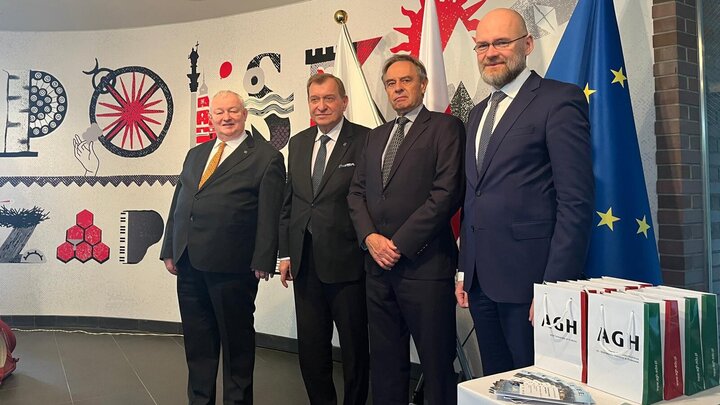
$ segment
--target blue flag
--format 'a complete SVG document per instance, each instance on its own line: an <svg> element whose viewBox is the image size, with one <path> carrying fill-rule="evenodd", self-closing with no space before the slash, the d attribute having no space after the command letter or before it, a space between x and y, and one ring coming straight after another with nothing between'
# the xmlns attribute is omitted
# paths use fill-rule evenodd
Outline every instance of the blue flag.
<svg viewBox="0 0 720 405"><path fill-rule="evenodd" d="M659 284L661 279L657 249L630 98L628 81L618 27L612 0L579 0L545 77L575 84L583 89L589 103L593 165L596 188L594 223L586 269L588 278L606 275Z"/></svg>

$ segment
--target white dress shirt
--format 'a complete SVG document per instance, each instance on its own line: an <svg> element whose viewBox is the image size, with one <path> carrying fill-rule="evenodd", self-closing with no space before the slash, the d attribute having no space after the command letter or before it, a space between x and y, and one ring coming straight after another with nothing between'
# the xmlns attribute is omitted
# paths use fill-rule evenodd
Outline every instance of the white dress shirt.
<svg viewBox="0 0 720 405"><path fill-rule="evenodd" d="M242 142L246 139L248 135L245 131L240 137L232 140L226 141L226 145L223 151L223 153L218 164L218 166L233 152L237 149ZM223 141L216 137L215 143L212 149L205 166L203 173L207 170L210 162L214 156Z"/></svg>
<svg viewBox="0 0 720 405"><path fill-rule="evenodd" d="M410 120L405 124L404 129L405 137L407 135L412 125L417 118L417 117L424 106L422 103L414 109L403 115ZM389 145L396 131L398 126L396 118L395 120L391 132L382 155L381 164L381 169L384 161L386 152Z"/></svg>
<svg viewBox="0 0 720 405"><path fill-rule="evenodd" d="M526 67L513 81L507 84L500 89L498 89L507 95L498 105L495 116L495 120L493 124L493 132L497 125L512 102L516 97L521 87L530 76L530 70ZM490 103L489 101L484 111L475 136L475 157L477 162L478 156L478 151L481 134L488 112L489 112Z"/></svg>
<svg viewBox="0 0 720 405"><path fill-rule="evenodd" d="M311 160L311 177L313 173L315 166L315 161L321 144L321 140L322 135L327 135L332 139L326 143L326 156L325 161L323 166L325 167L330 156L338 139L344 122L344 118L342 118L339 123L328 132L323 134L319 127L317 132L313 146L313 150Z"/></svg>

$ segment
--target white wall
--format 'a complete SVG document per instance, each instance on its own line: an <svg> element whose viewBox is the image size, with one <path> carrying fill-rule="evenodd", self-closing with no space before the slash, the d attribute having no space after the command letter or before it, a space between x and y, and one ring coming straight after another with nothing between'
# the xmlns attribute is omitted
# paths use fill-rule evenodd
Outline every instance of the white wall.
<svg viewBox="0 0 720 405"><path fill-rule="evenodd" d="M85 170L73 156L73 136L84 132L90 124L88 112L93 92L90 76L81 72L93 68L96 57L102 67L116 69L126 66L144 66L157 73L169 86L174 105L172 124L162 144L155 152L140 158L124 158L111 153L96 141L94 147L101 165L97 176L177 175L191 140L191 98L186 75L189 71L188 55L196 42L200 42L198 68L212 93L228 87L247 95L243 84L247 65L258 53L273 52L281 53L281 72L277 73L267 58L261 64L267 86L283 98L294 95L294 112L283 115L290 119L292 134L304 129L309 121L305 100L305 81L311 69L305 63L305 50L335 45L340 28L333 20L334 11L343 8L349 13L348 27L354 40L383 37L363 68L371 88L385 115L391 117L379 79L380 66L392 48L406 39L392 28L409 26L409 19L400 12L401 6L414 11L420 9L420 0L377 0L364 2L317 0L302 4L212 20L139 29L87 32L55 32L49 33L3 32L0 44L0 70L27 75L30 70L44 71L56 77L67 90L68 107L64 122L46 137L30 139L30 149L38 153L38 157L0 157L0 198L8 208L31 208L36 205L49 212L49 219L38 225L23 251L38 249L46 255L46 263L0 264L0 314L81 315L179 321L173 277L166 273L159 259L159 243L152 246L139 264L120 264L118 258L120 243L120 212L127 210L154 210L166 217L172 192L171 184L114 185L13 185L8 182L21 176L34 183L48 176L82 176ZM650 1L617 0L616 5L624 44L626 64L653 215L657 212L655 154ZM84 264L74 260L66 264L56 259L56 249L65 239L65 230L74 223L75 214L85 208L92 212L112 255L103 265L91 260ZM257 302L256 325L259 332L295 337L292 294L275 279L261 285ZM444 55L452 90L463 80L475 102L487 96L487 87L479 82L471 34L458 22ZM565 27L561 25L536 41L537 47L528 64L543 74ZM9 111L18 115L17 100L8 100L4 84L5 76L0 76L0 119ZM528 3L522 1L488 0L473 17L478 18L494 7ZM224 60L233 63L233 73L223 80L217 71ZM261 117L251 117L249 121L266 136L269 130ZM558 9L572 6L574 0L556 1ZM0 242L11 232L8 228L0 228ZM0 120L0 141L6 129ZM546 1L529 1L530 5L551 3ZM466 8L478 1L467 1Z"/></svg>

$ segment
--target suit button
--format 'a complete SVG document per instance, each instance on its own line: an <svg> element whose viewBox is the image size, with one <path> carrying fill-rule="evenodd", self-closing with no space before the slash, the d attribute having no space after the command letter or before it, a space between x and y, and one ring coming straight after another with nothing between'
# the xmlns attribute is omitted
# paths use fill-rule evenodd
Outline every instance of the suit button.
<svg viewBox="0 0 720 405"><path fill-rule="evenodd" d="M191 214L190 219L190 221L193 222L194 220L194 218Z"/></svg>
<svg viewBox="0 0 720 405"><path fill-rule="evenodd" d="M314 208L315 207L314 203L311 203L311 208Z"/></svg>
<svg viewBox="0 0 720 405"><path fill-rule="evenodd" d="M475 232L475 226L473 226L475 225L471 226L471 230L474 232Z"/></svg>
<svg viewBox="0 0 720 405"><path fill-rule="evenodd" d="M480 197L482 193L483 192L477 191L476 191L475 195L478 197Z"/></svg>

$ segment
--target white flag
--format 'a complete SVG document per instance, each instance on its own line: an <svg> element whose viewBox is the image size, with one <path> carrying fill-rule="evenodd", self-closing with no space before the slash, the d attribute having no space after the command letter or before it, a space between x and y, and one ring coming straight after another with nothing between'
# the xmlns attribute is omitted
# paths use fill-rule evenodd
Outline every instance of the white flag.
<svg viewBox="0 0 720 405"><path fill-rule="evenodd" d="M450 103L448 93L440 31L438 18L436 9L435 0L426 0L424 8L423 20L419 53L419 58L423 63L427 70L429 82L425 93L424 104L429 110L439 112L447 112Z"/></svg>
<svg viewBox="0 0 720 405"><path fill-rule="evenodd" d="M345 114L348 119L353 122L371 128L375 128L383 123L364 76L358 59L352 44L347 28L345 24L341 24L340 36L336 48L335 60L333 69L334 75L342 80L345 86L349 99L349 103Z"/></svg>

